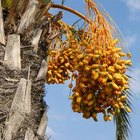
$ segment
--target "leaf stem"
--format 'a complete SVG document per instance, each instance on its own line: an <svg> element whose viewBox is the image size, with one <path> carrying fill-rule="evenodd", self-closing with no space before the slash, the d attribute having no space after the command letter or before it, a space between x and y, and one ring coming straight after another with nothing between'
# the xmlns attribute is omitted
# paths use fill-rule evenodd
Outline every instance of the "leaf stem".
<svg viewBox="0 0 140 140"><path fill-rule="evenodd" d="M84 20L89 23L90 21L87 17L75 10L69 7L62 5L56 4L52 4L51 6L52 8L56 8L64 10L74 14L78 16Z"/></svg>

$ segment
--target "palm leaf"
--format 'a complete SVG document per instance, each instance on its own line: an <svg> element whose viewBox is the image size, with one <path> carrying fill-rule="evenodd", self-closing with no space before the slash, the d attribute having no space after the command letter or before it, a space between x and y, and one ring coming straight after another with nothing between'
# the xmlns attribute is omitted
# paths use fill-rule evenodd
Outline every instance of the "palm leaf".
<svg viewBox="0 0 140 140"><path fill-rule="evenodd" d="M119 114L116 114L114 117L114 121L116 125L116 140L127 140L127 137L128 139L131 133L131 125L130 116L128 112L124 109L121 109ZM127 100L124 100L124 104L130 108L132 108L132 103L131 105L130 99L131 93L129 91L125 91L124 95L125 94L127 94L129 96Z"/></svg>
<svg viewBox="0 0 140 140"><path fill-rule="evenodd" d="M4 8L10 8L12 6L13 0L1 0L2 6Z"/></svg>
<svg viewBox="0 0 140 140"><path fill-rule="evenodd" d="M127 140L127 139L129 136L131 124L130 126L130 117L128 113L123 109L122 108L121 113L119 113L119 114L114 116L114 118L116 125L116 140Z"/></svg>

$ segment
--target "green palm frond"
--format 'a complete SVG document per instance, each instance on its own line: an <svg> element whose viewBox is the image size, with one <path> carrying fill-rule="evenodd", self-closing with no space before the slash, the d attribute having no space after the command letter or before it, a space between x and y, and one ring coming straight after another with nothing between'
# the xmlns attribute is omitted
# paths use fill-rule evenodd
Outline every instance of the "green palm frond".
<svg viewBox="0 0 140 140"><path fill-rule="evenodd" d="M127 140L131 134L131 125L130 116L128 112L124 109L121 109L119 114L115 115L114 117L114 121L116 125L116 140ZM130 108L132 109L132 105L130 100L130 96L132 96L130 92L128 91L127 91L123 94L127 94L128 98L127 100L124 100L124 104Z"/></svg>
<svg viewBox="0 0 140 140"><path fill-rule="evenodd" d="M120 114L116 115L115 115L114 119L116 124L116 140L127 140L127 139L129 136L131 124L130 123L130 117L128 113L123 109L122 109Z"/></svg>
<svg viewBox="0 0 140 140"><path fill-rule="evenodd" d="M12 6L13 2L13 0L1 0L2 6L4 8L10 8Z"/></svg>

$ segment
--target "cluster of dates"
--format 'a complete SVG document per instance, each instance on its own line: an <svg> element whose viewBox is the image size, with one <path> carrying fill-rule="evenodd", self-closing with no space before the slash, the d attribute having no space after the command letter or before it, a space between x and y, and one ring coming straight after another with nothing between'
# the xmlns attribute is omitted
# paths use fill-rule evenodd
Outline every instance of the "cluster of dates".
<svg viewBox="0 0 140 140"><path fill-rule="evenodd" d="M113 115L118 114L123 109L128 112L132 112L127 103L128 99L127 92L129 89L129 77L125 74L128 67L132 65L130 58L131 58L131 54L127 52L121 43L114 29L99 10L95 3L91 0L87 0L87 11L89 11L89 22L87 27L79 32L79 34L73 34L78 32L74 29L70 28L64 23L60 22L64 29L66 33L65 40L60 43L61 48L57 49L50 49L49 54L48 66L47 77L47 84L64 83L64 81L71 79L71 84L70 82L69 87L73 93L70 97L72 101L72 108L74 112L83 113L83 118L87 119L91 117L97 122L97 113L103 113L103 117L105 121L111 120ZM94 15L94 21L92 19Z"/></svg>
<svg viewBox="0 0 140 140"><path fill-rule="evenodd" d="M92 117L96 122L97 120L97 114L99 113L103 113L104 119L105 121L110 120L111 120L111 116L120 113L120 109L124 109L128 112L131 112L131 109L125 103L126 99L127 101L127 96L125 91L129 88L129 79L127 75L125 74L128 66L131 66L131 60L124 59L128 56L130 58L130 54L123 53L121 48L117 47L116 46L117 40L113 40L112 42L112 46L107 47L103 49L96 49L93 47L87 44L85 49L82 53L77 56L77 64L75 68L76 71L78 72L76 77L76 86L72 88L72 87L70 83L70 87L74 93L73 94L70 98L72 101L72 108L74 112L84 113L83 114L83 118L88 118Z"/></svg>
<svg viewBox="0 0 140 140"><path fill-rule="evenodd" d="M74 93L69 97L72 101L72 108L74 112L83 113L83 118L88 118L92 117L97 122L97 113L103 113L104 119L105 121L110 120L112 115L119 113L121 109L125 109L127 112L131 112L131 109L125 104L125 100L127 100L127 96L125 91L129 88L129 77L125 74L128 66L131 66L131 60L126 59L131 56L130 54L124 53L121 48L117 47L117 39L113 39L111 45L107 47L103 48L99 47L98 49L94 47L84 39L82 39L79 41L71 35L70 40L68 46L64 47L59 51L55 50L51 50L49 56L47 76L47 84L58 84L63 83L70 78L76 82L75 86L70 82L69 87Z"/></svg>

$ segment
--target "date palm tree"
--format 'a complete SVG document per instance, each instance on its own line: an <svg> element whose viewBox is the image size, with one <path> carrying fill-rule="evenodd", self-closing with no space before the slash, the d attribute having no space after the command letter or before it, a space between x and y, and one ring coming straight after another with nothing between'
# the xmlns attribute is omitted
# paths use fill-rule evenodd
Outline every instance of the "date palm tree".
<svg viewBox="0 0 140 140"><path fill-rule="evenodd" d="M44 91L44 84L46 80L46 75L48 67L49 51L50 48L60 49L63 42L63 35L67 34L63 26L67 26L71 32L75 35L76 38L80 38L82 30L75 27L72 27L66 24L61 20L63 15L61 11L54 15L50 14L49 11L50 8L57 8L61 9L66 10L78 16L84 20L86 24L90 23L91 19L70 8L63 5L65 1L62 1L62 5L55 4L50 0L10 0L0 0L0 72L1 70L0 79L0 139L5 140L43 140L48 139L45 133L47 125L47 106L43 98L45 94ZM128 113L123 109L121 109L120 113L114 116L114 120L116 124L116 140L125 140L129 135L130 122ZM130 101L128 100L125 102L130 106Z"/></svg>

